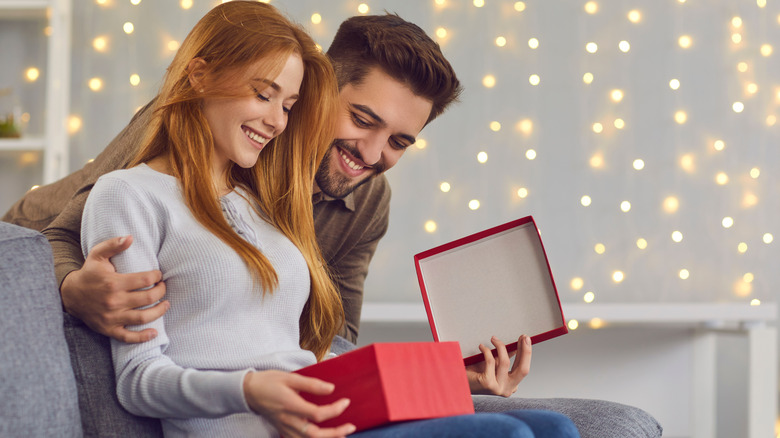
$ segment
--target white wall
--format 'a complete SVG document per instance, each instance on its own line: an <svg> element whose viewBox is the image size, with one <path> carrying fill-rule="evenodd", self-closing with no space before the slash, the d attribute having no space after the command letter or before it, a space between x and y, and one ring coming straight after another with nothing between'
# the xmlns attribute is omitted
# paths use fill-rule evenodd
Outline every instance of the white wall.
<svg viewBox="0 0 780 438"><path fill-rule="evenodd" d="M533 215L539 225L563 302L579 302L588 291L600 302L719 301L776 301L778 242L765 243L765 234L780 239L780 221L778 124L780 45L763 57L761 45L780 42L779 5L727 0L596 1L597 12L587 13L585 0L525 1L523 11L516 10L519 2L487 0L482 8L466 0L416 1L367 0L370 12L395 11L432 34L444 27L448 35L438 39L466 88L462 101L421 133L425 149L413 147L389 175L393 188L391 227L374 260L365 291L369 301L420 301L411 258L416 252L525 215ZM154 93L173 54L169 41L181 41L198 18L218 2L194 0L192 8L184 10L175 0L143 0L136 6L128 0L75 0L73 29L72 114L82 120L82 127L71 135L72 170L96 155ZM357 12L359 1L273 0L274 4L307 26L320 44L326 47L341 20ZM40 172L18 154L0 155L0 211L5 209L40 177ZM44 59L43 53L0 67L0 89L10 84L35 116L42 79L35 84L19 82L23 69ZM23 34L2 23L0 43L6 60L39 50L25 46ZM723 369L741 366L734 354L725 353ZM680 205L675 211L664 211L664 201L673 196ZM104 88L93 92L87 85L91 78L101 78ZM107 51L92 48L96 37L106 38ZM679 47L680 36L691 36L691 48ZM622 270L626 280L616 284L611 274ZM612 89L624 92L620 103L610 98ZM132 35L122 32L125 21L135 24ZM678 110L688 115L684 124L674 122ZM495 77L495 87L482 86L486 75ZM627 19L633 9L642 16L636 24ZM588 41L599 45L595 54L585 51ZM715 183L720 172L729 176L726 185ZM620 40L631 44L628 53L618 50ZM323 16L320 25L309 20L315 11ZM684 238L677 244L669 236L679 230ZM527 119L533 129L523 132L518 125ZM425 231L426 221L436 222L436 232ZM140 75L140 85L130 85L130 74ZM473 212L467 205L476 198L481 207ZM487 163L477 162L478 152L487 152ZM448 194L438 188L443 181L452 185ZM728 351L738 352L741 347L725 341ZM507 39L504 48L494 44L499 35ZM585 194L593 200L587 208L580 203ZM643 159L644 169L635 170L634 160ZM582 81L586 72L595 77L589 85ZM672 78L680 81L679 90L669 88ZM725 229L723 218L732 217L734 225ZM529 48L529 39L538 38L538 49ZM745 104L742 113L732 109L735 102ZM630 211L621 212L622 201L630 201ZM593 124L601 122L604 132L594 133ZM647 240L647 249L636 247L639 238ZM723 140L726 148L717 151L714 141ZM541 79L538 85L528 83L534 73ZM520 187L528 190L526 198L517 197ZM744 384L732 378L725 388ZM534 161L527 158L529 148L537 152ZM621 130L614 125L618 117L626 124ZM603 255L594 251L597 244L605 245ZM681 269L689 270L688 279L679 278ZM491 130L491 122L500 122L500 131Z"/></svg>

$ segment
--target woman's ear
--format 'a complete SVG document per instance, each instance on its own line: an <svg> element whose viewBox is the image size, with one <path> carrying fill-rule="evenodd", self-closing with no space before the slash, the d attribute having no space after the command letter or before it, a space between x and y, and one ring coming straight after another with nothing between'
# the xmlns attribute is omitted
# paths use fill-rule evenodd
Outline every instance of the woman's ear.
<svg viewBox="0 0 780 438"><path fill-rule="evenodd" d="M193 58L189 63L187 68L188 74L188 78L189 82L193 89L199 92L203 92L206 73L206 62L201 58Z"/></svg>

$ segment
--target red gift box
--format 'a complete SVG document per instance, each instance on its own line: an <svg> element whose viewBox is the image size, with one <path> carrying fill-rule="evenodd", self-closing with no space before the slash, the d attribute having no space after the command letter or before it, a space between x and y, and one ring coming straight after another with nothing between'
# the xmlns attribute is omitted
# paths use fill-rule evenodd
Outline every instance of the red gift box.
<svg viewBox="0 0 780 438"><path fill-rule="evenodd" d="M330 403L345 397L351 400L350 405L340 416L317 424L323 427L333 427L348 423L354 424L358 431L392 422L442 417L475 413L459 345L455 342L417 342L413 343L378 343L369 345L342 355L296 371L299 374L320 379L335 384L335 390L331 395L323 396L301 393L302 398L319 405Z"/></svg>
<svg viewBox="0 0 780 438"><path fill-rule="evenodd" d="M531 215L448 243L420 253L414 256L418 279L434 341L459 341L468 365L484 360L478 344L491 346L491 336L495 336L507 345L508 352L516 350L519 334L530 335L533 343L544 341L567 333L564 316L547 257L536 224Z"/></svg>

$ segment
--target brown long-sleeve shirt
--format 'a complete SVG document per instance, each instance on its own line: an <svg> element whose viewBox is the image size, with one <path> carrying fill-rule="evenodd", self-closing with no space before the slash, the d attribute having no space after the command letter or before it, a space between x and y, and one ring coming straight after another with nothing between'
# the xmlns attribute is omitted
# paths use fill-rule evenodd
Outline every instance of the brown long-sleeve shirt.
<svg viewBox="0 0 780 438"><path fill-rule="evenodd" d="M346 317L346 325L339 334L354 343L357 339L363 296L363 288L369 264L379 241L387 231L389 220L390 188L386 178L382 175L357 188L354 192L342 199L334 199L320 193L313 195L315 231L324 257L333 275L333 280L340 292ZM29 192L3 216L1 220L43 232L52 246L57 279L60 284L67 274L80 268L84 262L80 242L81 219L84 205L91 189L100 176L111 171L126 167L135 155L140 144L144 129L151 117L151 103L138 112L131 121L96 159L77 171L58 181Z"/></svg>

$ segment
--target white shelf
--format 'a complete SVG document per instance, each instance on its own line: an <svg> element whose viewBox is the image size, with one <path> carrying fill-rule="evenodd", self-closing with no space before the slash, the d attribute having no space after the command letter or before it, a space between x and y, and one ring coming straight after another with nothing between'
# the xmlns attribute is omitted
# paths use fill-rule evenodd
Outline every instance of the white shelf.
<svg viewBox="0 0 780 438"><path fill-rule="evenodd" d="M604 323L627 324L687 324L692 325L705 324L715 327L726 324L743 324L772 322L777 319L777 305L773 303L766 303L756 306L740 303L635 303L625 304L621 303L577 304L562 303L563 313L567 320L575 319L581 322L587 322L595 318L601 319ZM378 323L427 323L427 317L423 303L396 303L364 302L361 318L361 322Z"/></svg>
<svg viewBox="0 0 780 438"><path fill-rule="evenodd" d="M8 138L0 138L0 151L40 151L44 149L45 141L43 137L40 136L36 137Z"/></svg>
<svg viewBox="0 0 780 438"><path fill-rule="evenodd" d="M45 77L45 115L44 132L41 137L25 137L18 139L0 139L0 151L43 151L43 184L48 184L67 175L69 150L66 124L69 108L69 92L71 63L70 59L71 43L71 25L72 9L71 0L0 0L0 21L39 19L47 20L50 31L49 35L40 38L46 38L47 58Z"/></svg>

